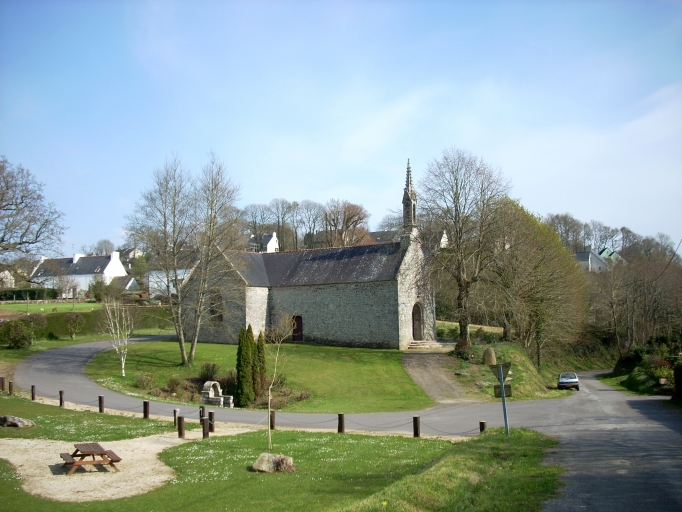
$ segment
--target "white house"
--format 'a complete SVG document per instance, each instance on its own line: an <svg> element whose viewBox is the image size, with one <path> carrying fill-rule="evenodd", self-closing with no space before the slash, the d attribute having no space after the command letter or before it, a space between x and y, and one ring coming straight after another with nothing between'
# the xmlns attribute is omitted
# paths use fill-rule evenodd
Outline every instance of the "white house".
<svg viewBox="0 0 682 512"><path fill-rule="evenodd" d="M31 275L31 282L37 285L62 289L64 297L71 296L71 291L75 288L79 290L87 290L92 282L101 279L107 286L113 278L126 276L127 273L119 257L119 252L114 251L111 255L99 256L85 256L81 254L76 254L71 258L41 258L40 262Z"/></svg>
<svg viewBox="0 0 682 512"><path fill-rule="evenodd" d="M594 272L599 273L608 270L608 264L601 256L592 250L576 253L575 256L583 269L589 272Z"/></svg>
<svg viewBox="0 0 682 512"><path fill-rule="evenodd" d="M279 244L276 232L273 232L272 235L261 235L257 236L251 235L248 242L248 250L252 252L265 253L270 253L279 252Z"/></svg>

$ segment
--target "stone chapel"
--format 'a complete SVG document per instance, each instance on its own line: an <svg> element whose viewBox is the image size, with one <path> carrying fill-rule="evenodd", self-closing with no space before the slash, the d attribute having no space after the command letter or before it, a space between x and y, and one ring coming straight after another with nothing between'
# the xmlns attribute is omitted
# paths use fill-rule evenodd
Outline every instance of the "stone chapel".
<svg viewBox="0 0 682 512"><path fill-rule="evenodd" d="M408 161L406 183L403 196L403 227L400 241L350 247L313 249L287 252L262 253L229 251L224 254L227 271L223 285L214 290L211 299L211 315L202 324L199 340L204 342L237 343L239 329L250 324L256 335L284 318L294 319L292 341L302 343L398 349L405 350L412 341L430 341L436 339L434 296L423 271L427 254L419 241L417 226L417 198Z"/></svg>

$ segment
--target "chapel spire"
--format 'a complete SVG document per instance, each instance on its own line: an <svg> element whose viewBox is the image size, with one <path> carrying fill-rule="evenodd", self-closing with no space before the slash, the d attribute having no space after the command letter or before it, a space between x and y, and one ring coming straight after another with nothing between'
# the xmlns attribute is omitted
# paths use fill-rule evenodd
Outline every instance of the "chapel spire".
<svg viewBox="0 0 682 512"><path fill-rule="evenodd" d="M412 182L412 174L409 160L408 158L407 165L406 183L403 198L403 228L411 228L416 227L417 223L416 211L417 199L416 194Z"/></svg>

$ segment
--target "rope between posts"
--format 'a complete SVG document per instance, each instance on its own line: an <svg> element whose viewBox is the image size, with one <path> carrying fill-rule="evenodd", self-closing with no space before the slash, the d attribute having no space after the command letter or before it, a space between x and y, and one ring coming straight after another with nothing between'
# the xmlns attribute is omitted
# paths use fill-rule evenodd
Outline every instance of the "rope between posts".
<svg viewBox="0 0 682 512"><path fill-rule="evenodd" d="M479 429L475 428L467 431L455 433L447 432L434 427L423 422L420 422L422 426L428 427L428 428L441 433L443 434L452 435L461 435L473 432Z"/></svg>
<svg viewBox="0 0 682 512"><path fill-rule="evenodd" d="M337 418L334 418L327 420L310 422L302 421L298 418L294 420L297 424L298 423L309 425L320 424L335 422L337 421ZM283 415L279 415L277 416L278 420L282 419L286 419Z"/></svg>
<svg viewBox="0 0 682 512"><path fill-rule="evenodd" d="M367 425L347 419L345 420L349 423L353 423L360 426L367 428L374 429L384 429L395 428L413 424L411 420L405 423L392 425L388 424L382 425Z"/></svg>

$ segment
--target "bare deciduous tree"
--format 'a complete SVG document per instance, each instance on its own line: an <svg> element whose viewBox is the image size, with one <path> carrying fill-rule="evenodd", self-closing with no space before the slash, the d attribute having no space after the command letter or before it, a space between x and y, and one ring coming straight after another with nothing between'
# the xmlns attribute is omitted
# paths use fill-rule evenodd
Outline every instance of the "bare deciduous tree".
<svg viewBox="0 0 682 512"><path fill-rule="evenodd" d="M504 230L503 205L509 186L499 171L494 169L481 159L461 150L452 148L444 151L441 159L431 162L421 183L421 207L436 226L446 232L448 243L447 247L434 252L431 261L433 269L450 276L457 291L456 304L459 318L460 336L457 347L460 351L470 347L469 322L469 299L472 287L493 262L498 248L497 244Z"/></svg>
<svg viewBox="0 0 682 512"><path fill-rule="evenodd" d="M244 219L247 225L248 230L255 238L257 240L265 234L268 227L272 222L272 216L270 208L265 204L252 204L245 207L243 214Z"/></svg>
<svg viewBox="0 0 682 512"><path fill-rule="evenodd" d="M370 214L363 206L355 204L345 200L340 200L332 199L325 205L324 216L324 223L327 247L347 247L357 245L368 240L368 228L367 224Z"/></svg>
<svg viewBox="0 0 682 512"><path fill-rule="evenodd" d="M324 207L322 204L309 200L305 200L300 203L300 218L304 233L303 237L305 248L314 248L315 237L316 233L321 229L324 219Z"/></svg>
<svg viewBox="0 0 682 512"><path fill-rule="evenodd" d="M224 263L223 252L230 249L241 248L240 211L234 206L240 189L230 181L224 166L214 154L209 153L209 161L204 167L198 180L193 179L184 169L179 159L175 157L155 172L153 188L144 192L135 212L129 219L128 230L154 254L149 266L150 274L156 276L155 283L150 282L150 289L162 287L177 335L183 365L189 366L193 362L199 335L203 323L217 303L210 298L216 294L230 270ZM186 349L186 342L190 343L189 354ZM191 285L184 285L191 280Z"/></svg>
<svg viewBox="0 0 682 512"><path fill-rule="evenodd" d="M116 352L119 358L121 366L121 374L125 378L125 363L127 355L128 343L133 331L133 320L129 309L121 304L120 300L108 298L104 302L102 310L103 314L102 325L102 330L112 338L109 341Z"/></svg>
<svg viewBox="0 0 682 512"><path fill-rule="evenodd" d="M285 355L282 348L282 343L290 337L293 331L294 323L293 316L284 314L280 314L279 320L265 331L265 336L266 342L270 347L267 352L272 364L267 365L272 369L272 375L268 387L268 450L272 450L272 442L271 427L269 419L272 411L272 390L279 376Z"/></svg>
<svg viewBox="0 0 682 512"><path fill-rule="evenodd" d="M36 254L42 252L53 252L55 247L61 246L61 237L64 231L62 221L63 213L57 210L54 204L46 201L43 195L43 185L37 182L29 170L21 166L14 166L4 157L0 157L0 260L6 261L10 258L23 254Z"/></svg>

